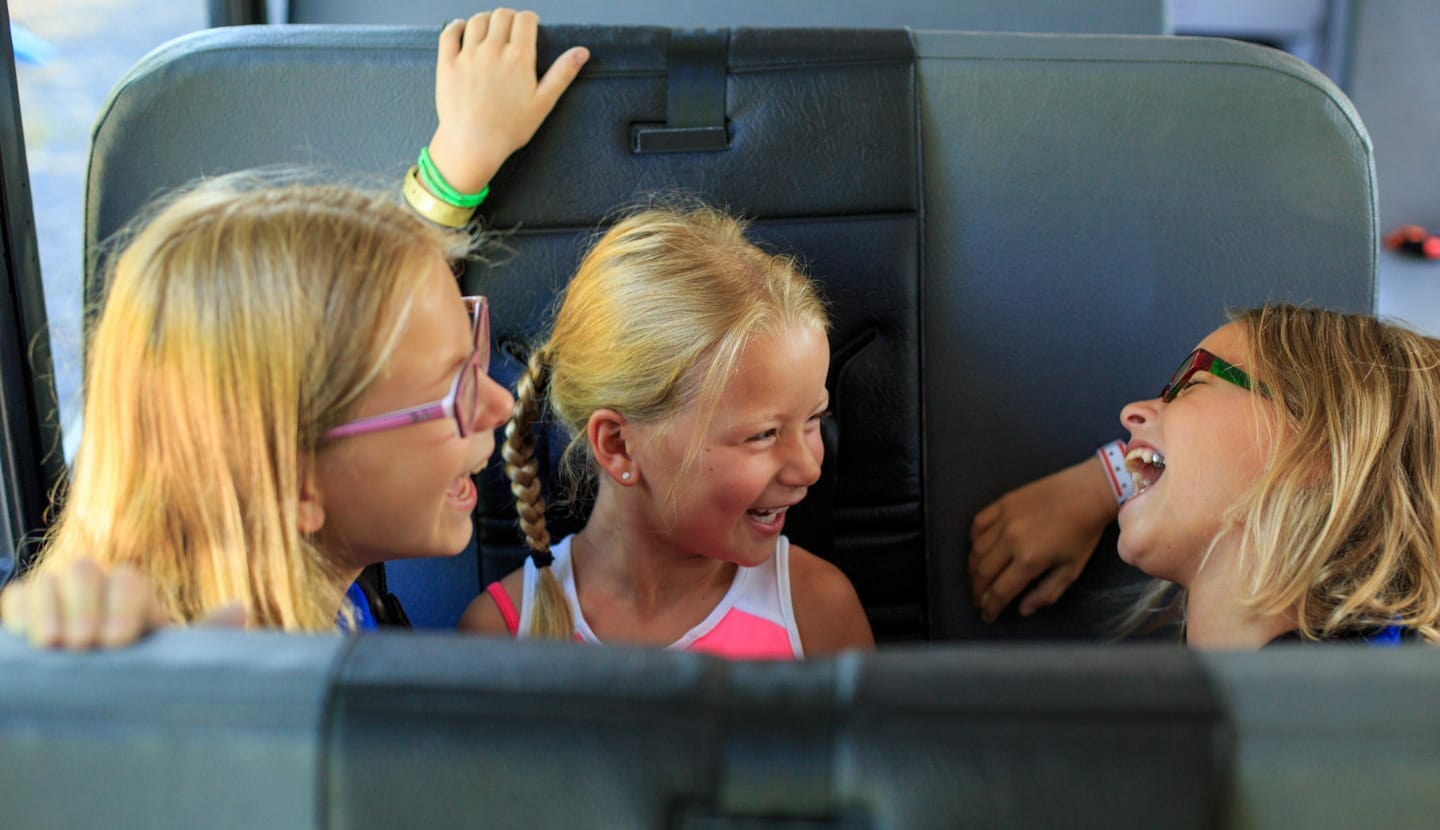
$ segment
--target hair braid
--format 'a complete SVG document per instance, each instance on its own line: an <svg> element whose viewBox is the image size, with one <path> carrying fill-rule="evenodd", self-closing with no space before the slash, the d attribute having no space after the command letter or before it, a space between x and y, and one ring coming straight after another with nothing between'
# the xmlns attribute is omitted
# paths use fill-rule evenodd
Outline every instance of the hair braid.
<svg viewBox="0 0 1440 830"><path fill-rule="evenodd" d="M542 391L548 379L545 348L541 346L534 351L517 383L514 409L507 427L502 453L505 464L504 470L510 481L510 489L516 500L516 508L527 543L535 551L548 554L550 538L545 526L545 506L535 449L533 426L540 414Z"/></svg>
<svg viewBox="0 0 1440 830"><path fill-rule="evenodd" d="M535 451L533 425L539 419L543 392L547 384L549 371L546 346L534 350L517 384L514 408L502 450L506 475L510 479L522 530L540 568L540 583L534 599L529 636L542 639L569 640L573 635L574 621L563 590L549 565L552 560L549 551L550 537L545 525L545 505Z"/></svg>

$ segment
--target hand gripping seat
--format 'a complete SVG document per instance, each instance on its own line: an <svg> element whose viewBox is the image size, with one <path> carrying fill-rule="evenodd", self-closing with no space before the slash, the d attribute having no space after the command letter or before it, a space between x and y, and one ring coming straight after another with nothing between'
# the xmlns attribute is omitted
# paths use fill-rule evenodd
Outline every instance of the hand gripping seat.
<svg viewBox="0 0 1440 830"><path fill-rule="evenodd" d="M835 412L823 479L788 524L794 540L835 560L852 578L881 639L1094 636L1114 609L1112 587L1131 578L1113 557L1100 554L1065 602L1032 619L982 626L969 602L964 567L970 518L1001 492L1083 456L1119 431L1116 413L1124 402L1153 395L1175 361L1234 307L1278 298L1364 312L1374 308L1375 200L1369 141L1350 104L1321 75L1283 54L1217 39L990 34L867 30L670 30L655 28L545 27L540 49L544 66L570 44L588 44L594 57L532 142L501 169L484 210L490 226L509 230L506 254L465 274L466 287L492 296L500 381L513 381L554 297L593 231L619 206L679 188L752 218L761 243L797 253L829 298L834 319L830 381ZM301 26L217 29L182 38L147 57L117 88L95 128L84 233L91 250L156 192L208 174L261 165L302 163L370 172L393 185L433 127L433 29ZM450 623L482 584L520 563L523 552L498 466L491 465L477 511L481 553L390 568L390 584L419 624Z"/></svg>

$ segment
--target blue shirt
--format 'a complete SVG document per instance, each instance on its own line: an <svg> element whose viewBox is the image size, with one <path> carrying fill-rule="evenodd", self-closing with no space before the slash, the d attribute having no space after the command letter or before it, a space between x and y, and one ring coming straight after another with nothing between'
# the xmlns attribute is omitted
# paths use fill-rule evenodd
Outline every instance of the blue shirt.
<svg viewBox="0 0 1440 830"><path fill-rule="evenodd" d="M346 597L355 609L354 631L371 631L377 629L377 624L371 611L368 599L359 583L355 582L347 590ZM347 631L346 627L341 621L337 620L337 626L343 631Z"/></svg>

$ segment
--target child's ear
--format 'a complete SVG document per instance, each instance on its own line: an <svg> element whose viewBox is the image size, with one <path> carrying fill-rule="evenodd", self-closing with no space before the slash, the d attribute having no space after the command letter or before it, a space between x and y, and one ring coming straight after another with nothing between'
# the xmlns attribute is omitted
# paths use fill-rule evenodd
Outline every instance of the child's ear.
<svg viewBox="0 0 1440 830"><path fill-rule="evenodd" d="M639 472L630 444L632 425L618 412L608 409L599 409L592 413L587 422L586 429L587 438L594 458L601 471L623 487L638 482Z"/></svg>
<svg viewBox="0 0 1440 830"><path fill-rule="evenodd" d="M299 500L297 508L297 524L299 532L305 535L313 535L323 527L325 520L323 501L313 461L302 462L300 478Z"/></svg>

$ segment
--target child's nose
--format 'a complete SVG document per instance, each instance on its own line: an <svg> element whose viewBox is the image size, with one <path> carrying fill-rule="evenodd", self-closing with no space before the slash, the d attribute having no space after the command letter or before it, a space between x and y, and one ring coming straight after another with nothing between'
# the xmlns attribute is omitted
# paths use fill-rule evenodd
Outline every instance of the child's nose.
<svg viewBox="0 0 1440 830"><path fill-rule="evenodd" d="M478 398L474 423L471 428L476 432L492 430L508 422L514 407L514 399L509 391L484 374L479 380L477 390Z"/></svg>
<svg viewBox="0 0 1440 830"><path fill-rule="evenodd" d="M781 482L788 485L809 487L817 482L820 476L823 459L823 446L816 435L813 440L815 447L811 446L811 438L799 434L792 439L786 465L782 472Z"/></svg>
<svg viewBox="0 0 1440 830"><path fill-rule="evenodd" d="M1120 416L1122 426L1133 434L1135 430L1155 420L1158 413L1158 407L1163 405L1159 398L1133 402L1123 407Z"/></svg>

